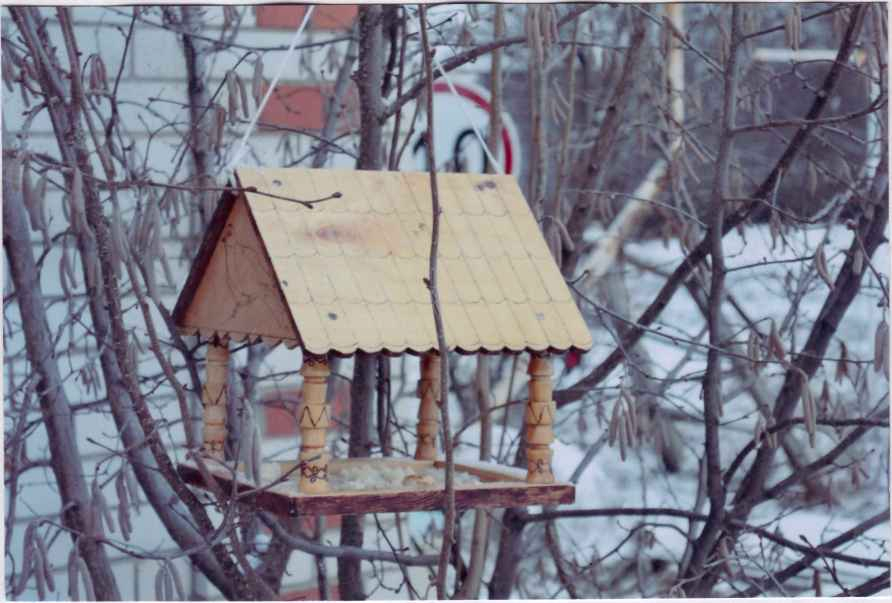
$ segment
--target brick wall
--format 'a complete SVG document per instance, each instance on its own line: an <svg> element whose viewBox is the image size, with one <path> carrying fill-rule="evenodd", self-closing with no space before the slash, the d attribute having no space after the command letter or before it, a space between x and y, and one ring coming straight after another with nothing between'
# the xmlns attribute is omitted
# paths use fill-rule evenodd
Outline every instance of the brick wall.
<svg viewBox="0 0 892 603"><path fill-rule="evenodd" d="M266 5L254 7L257 27L272 29L286 29L293 30L301 24L306 11L306 5L292 4L278 4L276 5ZM317 5L310 20L309 28L326 30L345 31L349 30L358 12L358 5L352 4L345 4L341 5Z"/></svg>

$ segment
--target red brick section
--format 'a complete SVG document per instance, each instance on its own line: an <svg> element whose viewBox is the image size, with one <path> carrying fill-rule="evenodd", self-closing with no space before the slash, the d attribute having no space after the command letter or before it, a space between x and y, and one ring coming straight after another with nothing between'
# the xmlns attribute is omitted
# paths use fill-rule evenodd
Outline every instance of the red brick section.
<svg viewBox="0 0 892 603"><path fill-rule="evenodd" d="M308 538L312 537L315 531L315 518L312 516L301 516L301 528L305 536ZM327 530L339 529L341 525L341 516L337 515L328 515L323 517L323 527Z"/></svg>
<svg viewBox="0 0 892 603"><path fill-rule="evenodd" d="M280 4L276 5L263 5L255 7L257 26L261 28L280 29L296 29L303 20L307 5L295 4ZM358 11L358 5L352 4L330 4L328 5L317 5L310 19L309 28L316 30L349 30Z"/></svg>
<svg viewBox="0 0 892 603"><path fill-rule="evenodd" d="M265 437L283 437L292 436L297 434L297 422L294 414L291 410L272 405L264 405L265 425Z"/></svg>
<svg viewBox="0 0 892 603"><path fill-rule="evenodd" d="M301 516L299 526L302 536L306 538L312 538L315 531L315 516ZM327 515L323 517L323 529L328 530L340 529L341 524L341 515ZM265 535L273 534L269 528L261 524L260 528L260 532Z"/></svg>
<svg viewBox="0 0 892 603"><path fill-rule="evenodd" d="M320 600L320 594L317 588L309 588L307 589L291 591L279 595L281 600L292 601L316 601ZM339 589L337 584L329 584L328 588L329 588L330 599L335 601L340 599Z"/></svg>
<svg viewBox="0 0 892 603"><path fill-rule="evenodd" d="M264 437L298 437L299 433L295 413L303 392L298 388L268 393L264 398L263 409L265 428ZM333 388L330 411L332 419L348 421L349 383L341 379L334 379L329 386Z"/></svg>
<svg viewBox="0 0 892 603"><path fill-rule="evenodd" d="M318 130L322 128L324 121L324 110L325 104L332 90L332 84L295 84L279 83L260 116L260 127L266 124L292 128ZM352 83L346 95L342 115L337 128L337 134L359 126L359 108L358 93Z"/></svg>

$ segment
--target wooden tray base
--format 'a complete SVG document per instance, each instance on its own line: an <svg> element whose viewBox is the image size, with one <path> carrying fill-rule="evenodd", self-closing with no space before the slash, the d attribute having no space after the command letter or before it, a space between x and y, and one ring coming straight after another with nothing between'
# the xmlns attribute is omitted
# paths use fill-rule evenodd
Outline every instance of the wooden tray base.
<svg viewBox="0 0 892 603"><path fill-rule="evenodd" d="M238 493L258 490L244 499L246 503L278 515L288 516L305 515L343 515L382 512L400 512L443 509L446 492L439 486L392 484L385 489L359 490L333 490L323 494L304 494L297 491L295 461L263 463L259 490L240 470L234 474L231 469L209 459L206 464L225 491L232 491L234 481ZM455 463L456 474L469 474L479 479L479 483L455 483L456 508L489 508L572 503L575 499L575 486L569 483L537 484L526 484L526 471L516 468L481 462L472 464ZM409 459L376 458L372 459L331 459L328 469L333 476L341 469L355 470L372 465L380 467L384 464L404 470L422 471L434 468L441 469L446 465L442 460L420 461ZM205 483L193 462L183 462L178 465L178 472L188 484L206 490ZM284 480L274 483L289 471L293 471Z"/></svg>

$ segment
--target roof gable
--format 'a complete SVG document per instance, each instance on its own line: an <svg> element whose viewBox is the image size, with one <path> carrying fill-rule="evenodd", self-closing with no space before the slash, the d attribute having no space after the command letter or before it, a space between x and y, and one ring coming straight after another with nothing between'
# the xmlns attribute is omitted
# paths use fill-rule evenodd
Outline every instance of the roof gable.
<svg viewBox="0 0 892 603"><path fill-rule="evenodd" d="M368 352L426 352L437 348L430 296L424 280L427 276L432 222L429 177L426 172L241 168L237 171L240 187L303 200L320 199L340 191L340 197L314 204L312 210L298 203L251 192L236 201L227 224L251 223L256 242L244 247L245 258L236 261L250 273L235 291L223 285L234 281L207 274L221 271L227 263L208 261L193 299L182 314L184 329L194 331L198 319L186 320L195 314L218 316L213 331L241 339L244 333L297 343L313 354ZM588 349L592 339L513 176L439 174L442 215L439 255L440 297L448 346L461 352ZM201 286L213 292L211 305L227 310L191 309L205 295ZM221 234L215 244L214 258L225 240Z"/></svg>
<svg viewBox="0 0 892 603"><path fill-rule="evenodd" d="M185 304L178 304L176 322L181 331L191 334L197 333L208 337L215 336L237 340L264 338L277 343L282 340L291 347L297 346L299 340L289 309L284 301L274 272L243 197L237 197L229 205L229 211L223 216L216 216L223 223L216 231L213 246L205 249L206 257L192 284L191 299Z"/></svg>

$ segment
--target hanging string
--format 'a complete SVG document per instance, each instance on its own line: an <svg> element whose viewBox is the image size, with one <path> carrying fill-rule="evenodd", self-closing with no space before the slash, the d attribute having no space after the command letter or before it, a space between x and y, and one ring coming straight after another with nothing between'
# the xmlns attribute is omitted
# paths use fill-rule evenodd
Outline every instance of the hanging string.
<svg viewBox="0 0 892 603"><path fill-rule="evenodd" d="M295 33L286 52L279 65L277 71L270 84L260 103L257 107L225 171L230 174L241 159L247 148L247 143L255 128L260 115L265 107L285 69L298 41L310 19L315 7L314 5L310 5L307 10L300 25Z"/></svg>
<svg viewBox="0 0 892 603"><path fill-rule="evenodd" d="M459 102L458 104L466 119L471 126L476 136L481 144L485 154L490 162L495 168L498 174L503 174L504 172L500 163L495 158L491 152L485 140L474 121L471 117L466 108L464 102ZM456 90L451 80L442 66L439 60L434 56L434 63L440 73L445 80L452 94L461 99L461 95Z"/></svg>

